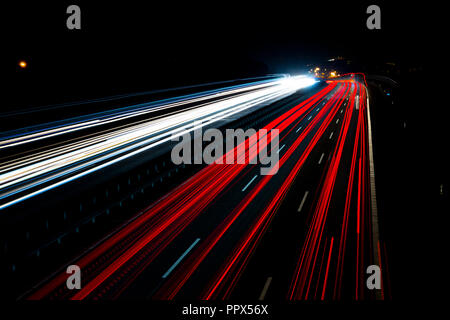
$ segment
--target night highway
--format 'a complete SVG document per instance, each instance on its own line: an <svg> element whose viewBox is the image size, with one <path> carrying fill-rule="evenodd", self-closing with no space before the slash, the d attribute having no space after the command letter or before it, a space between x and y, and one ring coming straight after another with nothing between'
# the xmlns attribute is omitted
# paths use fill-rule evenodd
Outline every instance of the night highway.
<svg viewBox="0 0 450 320"><path fill-rule="evenodd" d="M370 308L435 299L442 272L440 230L448 208L448 157L443 156L446 118L440 114L442 103L435 100L442 84L428 75L427 55L434 42L420 31L425 23L404 29L409 17L430 16L432 10L376 3L342 4L278 4L268 8L230 4L200 12L200 4L108 5L63 2L57 5L11 5L5 44L9 48L5 59L3 97L0 112L0 281L2 301L18 306L84 306L106 306L112 314L132 303L178 319L254 317L284 319L283 314L301 314L303 308L344 305Z"/></svg>
<svg viewBox="0 0 450 320"><path fill-rule="evenodd" d="M261 115L253 113L241 120L238 113L233 116L253 127L280 130L280 143L270 148L279 155L279 172L275 175L260 176L258 165L244 164L212 164L202 169L139 213L69 264L79 265L85 272L82 276L87 282L84 289L73 295L73 291L65 290L66 272L55 276L28 297L32 298L78 299L107 297L112 298L130 295L172 299L177 294L197 295L201 300L231 295L234 287L241 287L237 281L245 270L227 271L250 259L250 253L257 255L259 241L281 244L285 241L297 243L286 257L270 257L271 247L261 249L266 259L289 262L280 264L285 268L273 282L285 282L283 274L292 273L290 298L294 300L308 297L312 278L317 278L314 298L320 285L319 297L324 300L329 272L334 278L330 283L329 295L341 296L343 277L356 279L353 290L347 289L357 298L365 292L360 274L366 261L377 261L383 253L378 240L377 217L371 211L370 194L367 116L367 94L363 78L358 81L352 74L349 80L329 81L323 84L305 84L321 86L306 97L294 88L289 96L265 107ZM142 140L141 136L134 138L128 131L135 132L137 124L130 124L126 132L108 133L105 138L96 133L94 141L84 137L75 143L65 144L41 153L41 157L27 157L3 168L3 208L8 208L40 195L55 188L69 188L72 181L127 159L113 153L119 160L106 160L95 152L112 146L114 153L122 145L131 139ZM169 179L180 169L176 166L165 175L154 172L150 179L144 176L129 193L117 191L115 198L120 194L119 208L126 202L129 208L152 191L152 187L144 189L145 181ZM91 228L112 211L118 216L122 210L107 206L91 206L89 214L96 213L92 218L81 220L76 229ZM68 234L59 234L43 246L31 249L32 254L44 258L51 247L63 246ZM48 136L49 132L60 133L54 128L4 141L5 147ZM153 141L163 144L165 139L152 132L144 132L147 141L142 149L159 147ZM282 231L271 227L270 241L263 238L270 222L274 219L278 211L283 217L276 218ZM348 263L348 268L343 267L344 257L353 255L350 248L354 249L358 257L355 263ZM276 271L273 266L261 271L260 288L264 287L264 274L270 275ZM241 152L236 148L237 157L255 157L249 146ZM335 260L331 268L334 236L341 232L346 235L334 246ZM297 277L304 259L308 272L303 280ZM56 212L46 220L46 225L60 218ZM326 250L328 261L316 261L318 251L323 257ZM92 203L79 202L80 213ZM302 83L301 79L281 79L281 88L287 80ZM192 119L199 119L199 107L192 107L196 112ZM260 95L273 99L270 92L264 92ZM279 209L287 197L286 209ZM298 225L294 230L286 231L290 225ZM242 289L243 295L250 287L243 285ZM91 195L99 203L101 196ZM332 193L337 188L348 191ZM145 127L152 128L157 126L145 123ZM233 94L227 101L235 102ZM175 129L179 122L168 127ZM297 257L299 266L292 263ZM87 120L87 126L96 120ZM326 262L327 268L318 268ZM221 121L231 118L227 114ZM27 268L17 264L14 268ZM215 110L209 104L208 111ZM182 254L177 260L176 252ZM127 179L136 179L135 174ZM104 197L109 197L107 188ZM157 118L163 120L170 116ZM80 158L80 154L89 158Z"/></svg>

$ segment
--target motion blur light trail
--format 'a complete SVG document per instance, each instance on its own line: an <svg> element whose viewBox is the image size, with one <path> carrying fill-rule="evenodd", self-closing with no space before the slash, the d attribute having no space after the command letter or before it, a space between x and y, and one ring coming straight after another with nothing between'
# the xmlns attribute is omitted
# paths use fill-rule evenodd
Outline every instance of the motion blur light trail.
<svg viewBox="0 0 450 320"><path fill-rule="evenodd" d="M322 291L320 299L324 300L328 293L329 298L341 299L344 276L349 277L351 270L355 270L354 281L346 281L347 286L353 282L355 290L353 298L357 300L364 298L365 286L365 267L374 263L371 247L378 244L373 242L371 234L372 230L370 211L370 196L368 191L367 140L367 114L366 107L367 95L366 88L357 82L357 88L352 95L350 105L355 107L346 108L345 119L322 186L319 192L319 198L315 206L309 227L307 237L303 245L298 263L289 294L289 299L294 300L316 298L311 296L313 279L316 279L316 284L315 292ZM344 210L338 242L339 242L338 250L332 251L334 237L328 246L325 237L329 208L335 186L336 179L342 156L354 111L357 112L357 126L355 138L353 142L353 151ZM347 260L347 265L351 265L350 268L344 268L344 257L351 255L348 241L350 219L356 224L353 233L356 237L354 245L356 245L356 260L354 264ZM320 251L325 252L329 246L327 269L318 268L317 261ZM334 279L329 278L329 268L334 269L335 275ZM351 206L356 207L354 211L350 212ZM356 177L356 185L353 182ZM325 262L321 261L320 266ZM330 284L329 280L333 280Z"/></svg>
<svg viewBox="0 0 450 320"><path fill-rule="evenodd" d="M208 103L177 112L170 113L163 117L153 119L121 129L97 135L69 145L52 149L38 155L16 160L0 167L0 210L69 182L160 145L184 133L199 128L194 123L202 122L200 126L209 125L265 103L273 102L293 93L297 90L314 84L315 80L307 77L299 76L275 81L244 88L232 90L233 96L214 102ZM84 123L61 128L49 130L3 141L5 147L11 146L17 143L16 138L24 143L54 134L55 130L60 133L70 131L76 128L98 125L100 120L96 119ZM155 109L139 111L134 111L104 119L100 122L109 122L126 117L132 117L139 113L149 113ZM198 102L205 97L189 100L189 103ZM173 104L157 108L173 108ZM251 92L240 93L243 90L248 91L251 87Z"/></svg>
<svg viewBox="0 0 450 320"><path fill-rule="evenodd" d="M170 98L158 101L148 103L144 103L96 113L53 122L19 129L4 133L0 133L0 149L46 139L51 137L89 128L99 126L129 118L134 118L140 115L148 114L150 115L158 111L164 110L169 111L177 107L194 103L200 103L212 99L224 97L239 93L243 93L257 89L272 86L279 82L285 81L286 76L273 79L255 81L238 85L196 93L174 98ZM158 92L159 91L124 95L120 95L106 98L82 101L77 102L76 104L85 104L113 100L132 96L149 94ZM76 103L68 103L59 105L47 107L41 109L56 109L72 105ZM39 110L27 110L30 114ZM180 89L195 87L195 86L178 88ZM239 79L242 80L252 80L250 79Z"/></svg>
<svg viewBox="0 0 450 320"><path fill-rule="evenodd" d="M131 232L140 232L141 236L140 241L135 241L134 246L119 253L124 253L119 257L111 260L109 265L73 298L77 299L84 298L145 246L149 244L158 249L154 257L178 234L193 220L198 216L201 212L247 165L237 164L221 164L212 163L153 206L132 223L109 239L77 263L85 270L83 267L103 254L121 240L130 236ZM304 113L310 105L311 101L315 102L335 86L329 86L318 96L314 96L275 120L263 128L269 131L274 128L278 128L281 132L291 123ZM248 154L245 149L237 146L227 153L237 153L239 157L255 157L257 154ZM267 145L273 137L269 134L269 138L258 135L257 140L266 139ZM64 275L59 280L52 283L53 288L64 281ZM247 145L251 138L243 142ZM133 242L138 235L133 234ZM223 163L226 158L226 153L223 157ZM155 244L151 243L156 237ZM250 150L255 150L250 146ZM226 177L221 179L218 177Z"/></svg>
<svg viewBox="0 0 450 320"><path fill-rule="evenodd" d="M242 244L235 251L236 256L230 257L229 262L223 269L212 287L206 295L201 297L203 299L210 299L224 279L225 276L230 276L230 269L235 266L238 258L246 259L251 251L248 249L254 240L261 236L263 232L260 228L267 228L267 222L275 212L274 208L279 204L289 185L292 181L306 158L323 131L319 129L306 151L303 154L302 159L299 159L296 166L279 191L272 200L266 210L261 216L253 228L249 229L249 234L242 240ZM269 181L273 176L267 174L243 200L229 216L227 220L219 227L217 231L213 232L211 237L204 242L204 246L198 248L192 255L190 259L192 265L182 270L181 267L179 273L184 272L184 275L174 275L172 285L161 290L169 295L162 295L161 298L173 298L181 287L198 266L212 248L220 239L230 226L244 211L249 204ZM284 164L286 160L306 137L311 133L312 129L318 122L321 115L327 113L327 108L331 107L334 101L328 101L324 108L302 133L280 160L280 167ZM317 100L312 100L308 106L313 109ZM326 119L321 128L325 128L327 124ZM244 252L247 252L247 256L243 258ZM328 120L332 118L328 115Z"/></svg>
<svg viewBox="0 0 450 320"><path fill-rule="evenodd" d="M211 250L237 218L265 185L266 185L273 176L271 175L267 175L260 181L235 209L211 236L204 242L204 246L200 246L191 256L189 260L192 265L183 269L179 268L181 274L174 275L172 282L169 282L168 287L163 288L161 298L169 299L173 298L181 287L188 279L191 274L195 271L199 264ZM299 137L296 144L292 146L280 160L280 168L286 160L286 159L311 131L315 123L311 123L305 131ZM229 274L229 270L234 262L238 258L232 258L230 263L220 275L217 282L208 294L201 299L210 299L213 293L226 274ZM313 108L318 99L316 98L308 103L305 107ZM278 202L280 195L277 194L272 201L273 205ZM294 113L291 118L292 122L302 113L298 114ZM263 220L264 221L263 217L268 215L266 211L257 225L260 226ZM244 245L242 245L238 251L240 255L244 250ZM250 240L244 240L245 245L248 245ZM285 127L291 123L285 123L282 128L287 128ZM250 237L254 235L256 231L253 230ZM305 158L308 156L305 152ZM326 111L324 108L322 112ZM318 97L322 97L320 94ZM319 116L316 120L318 121Z"/></svg>
<svg viewBox="0 0 450 320"><path fill-rule="evenodd" d="M319 200L311 222L306 242L301 257L298 269L303 271L299 272L295 279L293 292L295 292L295 297L301 297L306 288L304 299L308 297L312 276L309 272L315 272L316 261L318 254L318 250L321 240L332 194L339 164L340 158L342 154L343 147L348 130L352 113L354 108L347 108L343 124L333 157L326 176L324 185L321 191ZM354 99L356 92L352 94L350 106L354 104ZM323 285L325 292L326 281ZM291 299L293 298L293 294L291 294Z"/></svg>
<svg viewBox="0 0 450 320"><path fill-rule="evenodd" d="M320 182L314 185L310 197L315 201L300 206L305 224L297 226L293 245L299 249L288 253L294 262L283 270L291 278L283 293L289 300L350 298L357 299L370 299L379 297L365 289L365 268L371 264L384 262L381 241L375 242L373 235L368 158L367 87L354 77L328 82L314 93L277 113L262 126L262 130L221 156L223 161L230 153L236 154L243 164L228 164L212 163L199 171L71 262L81 267L83 283L81 290L72 291L65 288L67 274L62 270L39 284L27 295L27 299L115 299L127 294L144 279L146 296L166 300L188 297L203 299L228 299L241 289L238 285L248 270L276 216L285 219L289 225L292 214L282 215L282 208L291 194L299 191L292 187L302 181L312 162L322 172ZM174 134L193 129L191 122L203 118L213 122L234 112L238 113L257 104L278 101L312 82L302 77L278 80L276 85L261 88L167 116L156 120L107 133L83 147L95 153L98 148L111 149L113 145L103 144L111 138L119 148L144 148L164 140L168 131ZM36 158L40 168L30 166L25 172L27 161L22 162L16 172L4 176L4 184L18 185L34 174L37 178L41 170L54 170L52 166L58 167L55 154L47 159ZM249 165L250 161L267 149L280 154L277 175L258 176L259 165ZM317 165L316 155L326 146L331 150L328 160L322 162L323 152ZM347 186L341 206L339 201L338 184ZM270 129L279 129L279 145L275 144ZM74 161L71 155L58 161ZM153 132L160 140L151 140ZM93 160L85 152L86 162ZM174 251L182 255L173 256Z"/></svg>

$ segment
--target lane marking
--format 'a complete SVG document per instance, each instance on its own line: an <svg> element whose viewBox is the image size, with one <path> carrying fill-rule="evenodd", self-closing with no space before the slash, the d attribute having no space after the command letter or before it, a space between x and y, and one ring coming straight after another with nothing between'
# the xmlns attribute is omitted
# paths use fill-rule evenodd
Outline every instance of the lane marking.
<svg viewBox="0 0 450 320"><path fill-rule="evenodd" d="M301 125L296 131L296 134L302 127Z"/></svg>
<svg viewBox="0 0 450 320"><path fill-rule="evenodd" d="M316 110L318 113L319 109L319 108L317 108Z"/></svg>
<svg viewBox="0 0 450 320"><path fill-rule="evenodd" d="M375 182L374 159L373 151L372 136L371 121L369 99L369 94L367 88L365 88L367 93L367 106L366 110L367 114L367 122L368 140L369 162L369 169L370 189L372 220L372 229L373 243L379 243L379 230L378 217L377 204ZM373 249L374 261L375 264L380 265L379 257L376 250L375 245ZM380 290L377 290L376 295L377 300L382 299Z"/></svg>
<svg viewBox="0 0 450 320"><path fill-rule="evenodd" d="M342 108L340 113L343 113L343 109Z"/></svg>
<svg viewBox="0 0 450 320"><path fill-rule="evenodd" d="M309 191L306 191L303 198L297 211L300 212L301 212L303 206L309 193Z"/></svg>
<svg viewBox="0 0 450 320"><path fill-rule="evenodd" d="M200 240L200 238L197 238L191 245L176 261L167 271L162 277L163 278L167 278L167 277L176 267L183 259L193 248Z"/></svg>
<svg viewBox="0 0 450 320"><path fill-rule="evenodd" d="M250 181L242 190L243 193L249 186L257 177L257 175L255 175Z"/></svg>
<svg viewBox="0 0 450 320"><path fill-rule="evenodd" d="M319 160L318 164L320 165L324 156L324 154L323 152Z"/></svg>
<svg viewBox="0 0 450 320"><path fill-rule="evenodd" d="M340 119L339 118L336 120L336 123L337 125Z"/></svg>
<svg viewBox="0 0 450 320"><path fill-rule="evenodd" d="M278 149L277 153L279 153L285 146L285 145L284 143L282 147Z"/></svg>
<svg viewBox="0 0 450 320"><path fill-rule="evenodd" d="M312 116L309 116L307 120L310 120Z"/></svg>
<svg viewBox="0 0 450 320"><path fill-rule="evenodd" d="M331 133L329 137L329 139L331 139L333 135L334 131L332 132Z"/></svg>
<svg viewBox="0 0 450 320"><path fill-rule="evenodd" d="M269 287L272 280L272 277L268 277L266 281L262 291L259 297L260 302L261 301L264 300L264 299Z"/></svg>

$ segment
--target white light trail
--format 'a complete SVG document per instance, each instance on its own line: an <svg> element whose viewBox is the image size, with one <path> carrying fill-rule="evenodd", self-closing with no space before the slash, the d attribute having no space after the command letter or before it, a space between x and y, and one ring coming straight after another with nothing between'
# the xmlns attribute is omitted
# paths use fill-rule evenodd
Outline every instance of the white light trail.
<svg viewBox="0 0 450 320"><path fill-rule="evenodd" d="M271 85L260 85L251 86L251 92L248 88L236 90L239 94L216 101L204 103L198 106L171 113L159 118L145 121L112 131L89 137L77 142L64 145L32 156L22 157L0 167L0 210L26 199L91 173L165 143L176 137L201 127L209 125L255 107L260 107L274 102L287 96L300 89L314 84L316 80L303 76L299 76L274 81ZM152 110L142 110L118 116L112 116L103 121L112 122L119 118L136 116L136 114L152 112ZM97 126L97 121L89 121L64 130L76 130L84 126ZM44 138L38 134L31 134L28 138L32 140ZM26 136L23 136L21 141L10 141L9 146L19 143L24 143ZM53 130L58 129L50 129L46 134L61 134ZM173 108L173 103L159 108ZM194 99L197 103L203 101L204 97ZM220 98L223 94L217 94L214 98ZM202 125L193 125L200 122Z"/></svg>

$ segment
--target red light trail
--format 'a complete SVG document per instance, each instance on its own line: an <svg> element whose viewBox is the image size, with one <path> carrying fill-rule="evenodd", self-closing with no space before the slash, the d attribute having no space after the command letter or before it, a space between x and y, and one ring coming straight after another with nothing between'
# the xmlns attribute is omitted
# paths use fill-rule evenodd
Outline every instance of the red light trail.
<svg viewBox="0 0 450 320"><path fill-rule="evenodd" d="M305 239L299 238L300 250L287 297L289 300L316 299L318 293L321 299L340 299L344 280L349 278L348 274L354 270L354 299L364 299L363 269L372 258L369 250L375 245L381 258L380 244L371 244L370 205L368 183L366 87L353 79L331 81L321 90L269 122L263 129L279 129L280 143L286 142L286 148L278 163L280 169L289 161L295 160L295 164L274 195L250 224L221 265L201 291L199 299L222 299L229 298L264 235L302 168L319 142L323 140L339 110L345 111L330 160L316 194L317 200L312 208ZM202 216L203 212L235 184L251 171L252 166L248 164L264 148L268 148L273 138L271 134L265 136L257 132L256 139L249 138L240 145L229 151L246 160L244 164L210 164L143 211L134 219L114 232L73 263L81 267L84 286L79 291L73 292L65 288L66 273L61 272L31 294L27 299L101 299L108 291L115 290L113 296L117 297L135 281L141 273L158 258L182 232ZM256 199L273 179L273 174L260 177L221 222L210 231L207 237L180 259L152 296L156 299L174 299L200 266ZM335 191L336 180L339 172L348 165L349 172L344 207L342 211L340 227L333 231L327 229L330 207ZM287 145L296 128L309 114L311 121L306 124L293 142ZM355 241L356 259L354 266L348 258L350 238ZM342 160L345 146L351 146L352 153L349 165ZM262 147L256 148L250 145L250 141L262 142ZM352 133L355 120L356 126L354 137ZM279 146L270 145L272 152ZM317 107L317 114L310 116ZM348 102L344 109L344 103L348 98ZM351 228L355 224L354 235Z"/></svg>

